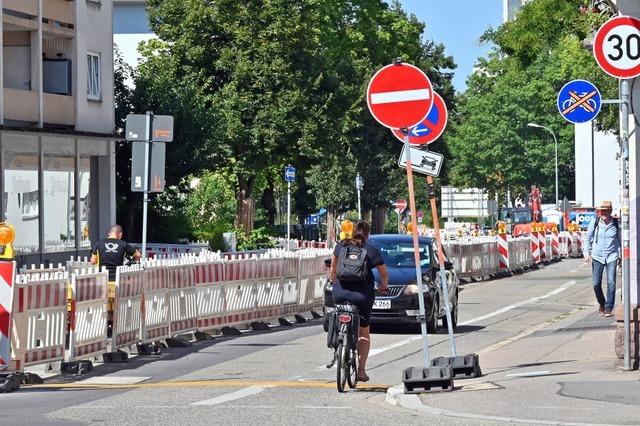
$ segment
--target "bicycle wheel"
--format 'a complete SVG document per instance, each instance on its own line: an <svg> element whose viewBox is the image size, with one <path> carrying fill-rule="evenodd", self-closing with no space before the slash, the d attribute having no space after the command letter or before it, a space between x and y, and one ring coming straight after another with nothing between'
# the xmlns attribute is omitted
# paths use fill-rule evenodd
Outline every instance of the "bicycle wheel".
<svg viewBox="0 0 640 426"><path fill-rule="evenodd" d="M350 354L349 365L349 371L347 377L347 381L348 385L351 389L355 388L358 382L357 371L357 353L354 349Z"/></svg>
<svg viewBox="0 0 640 426"><path fill-rule="evenodd" d="M345 386L349 373L349 345L348 341L344 341L339 344L337 351L338 358L337 361L337 387L339 392L345 392Z"/></svg>

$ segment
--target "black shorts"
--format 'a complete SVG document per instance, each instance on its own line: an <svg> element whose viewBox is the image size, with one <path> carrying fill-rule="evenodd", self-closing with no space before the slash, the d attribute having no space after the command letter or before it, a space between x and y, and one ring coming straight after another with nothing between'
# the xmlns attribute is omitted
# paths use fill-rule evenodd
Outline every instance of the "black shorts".
<svg viewBox="0 0 640 426"><path fill-rule="evenodd" d="M369 326L370 322L372 307L374 302L375 296L373 288L369 288L363 284L342 284L338 281L336 281L333 286L332 295L333 293L334 304L340 304L345 302L349 302L357 306L358 308L360 319L360 326L365 327Z"/></svg>

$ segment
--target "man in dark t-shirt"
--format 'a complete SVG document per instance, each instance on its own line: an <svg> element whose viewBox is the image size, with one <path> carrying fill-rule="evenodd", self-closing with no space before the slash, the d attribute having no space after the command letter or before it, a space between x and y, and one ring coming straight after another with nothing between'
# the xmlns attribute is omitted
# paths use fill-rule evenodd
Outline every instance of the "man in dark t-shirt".
<svg viewBox="0 0 640 426"><path fill-rule="evenodd" d="M116 224L110 230L107 238L97 241L92 248L92 252L91 263L100 267L105 266L109 273L109 280L114 282L117 267L123 265L125 256L129 256L134 260L139 260L142 254L132 245L122 240L123 230L121 226Z"/></svg>

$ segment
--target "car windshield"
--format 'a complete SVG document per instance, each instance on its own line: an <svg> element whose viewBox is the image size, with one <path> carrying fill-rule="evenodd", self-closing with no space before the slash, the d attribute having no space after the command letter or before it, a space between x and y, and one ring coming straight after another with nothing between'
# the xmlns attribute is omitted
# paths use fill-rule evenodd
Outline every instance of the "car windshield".
<svg viewBox="0 0 640 426"><path fill-rule="evenodd" d="M411 242L392 242L368 241L381 252L385 264L389 267L408 267L415 268L415 261L413 243ZM430 257L428 247L423 244L420 250L420 260L421 268L430 265Z"/></svg>

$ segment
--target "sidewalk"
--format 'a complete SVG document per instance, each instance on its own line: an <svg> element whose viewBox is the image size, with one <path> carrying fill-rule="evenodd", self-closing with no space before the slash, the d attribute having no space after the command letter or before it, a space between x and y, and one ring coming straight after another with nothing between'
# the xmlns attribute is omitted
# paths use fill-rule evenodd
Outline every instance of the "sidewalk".
<svg viewBox="0 0 640 426"><path fill-rule="evenodd" d="M452 392L435 392L418 396L404 395L402 385L389 389L386 399L388 403L430 414L459 420L459 424L499 424L505 422L527 424L640 424L640 371L625 372L615 367L614 339L616 323L613 317L606 318L597 316L595 308L578 308L569 315L526 331L515 337L483 349L479 354L484 377L455 381L456 390Z"/></svg>

